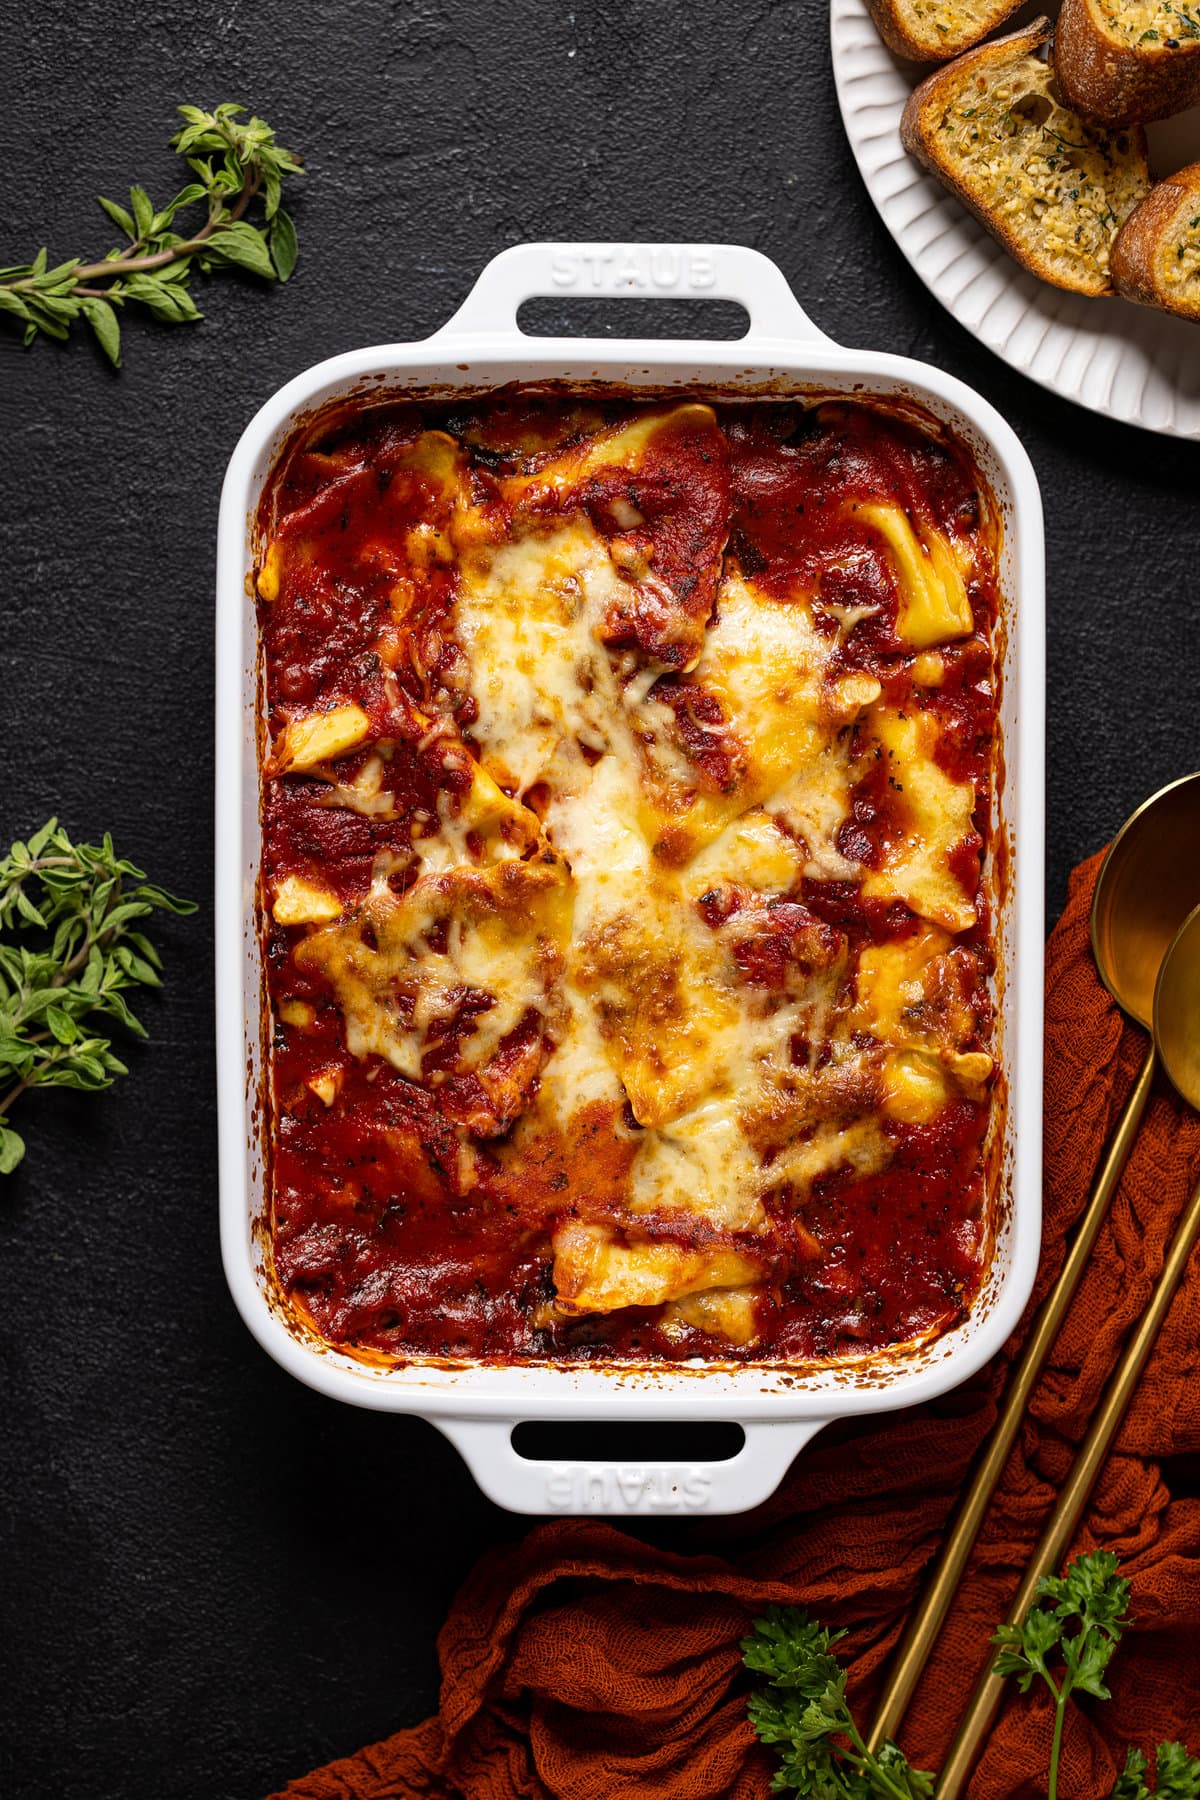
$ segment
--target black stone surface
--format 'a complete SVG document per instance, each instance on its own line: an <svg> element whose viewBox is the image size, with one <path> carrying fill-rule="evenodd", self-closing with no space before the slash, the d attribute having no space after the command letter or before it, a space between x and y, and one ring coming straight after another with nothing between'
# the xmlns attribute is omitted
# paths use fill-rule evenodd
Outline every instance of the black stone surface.
<svg viewBox="0 0 1200 1800"><path fill-rule="evenodd" d="M483 1547L523 1528L482 1499L452 1450L425 1424L353 1411L311 1394L268 1362L233 1313L217 1253L211 954L213 547L221 472L243 424L277 384L321 358L362 344L423 337L444 320L494 251L534 237L747 241L775 257L818 323L842 343L896 350L944 365L988 395L1012 420L1034 459L1046 499L1049 571L1049 905L1058 910L1070 865L1102 843L1140 796L1197 762L1196 504L1200 451L1108 423L1043 393L997 363L928 298L876 220L842 139L819 0L527 3L276 0L24 7L2 0L0 262L24 258L44 239L58 255L108 243L93 196L142 180L163 197L178 183L166 141L176 100L246 99L307 155L311 174L295 204L302 259L286 290L232 277L205 286L203 325L173 330L131 320L119 377L84 338L64 350L3 335L0 832L27 833L53 808L81 835L106 829L160 880L205 902L198 917L161 928L169 980L127 1081L101 1100L34 1095L23 1108L29 1160L0 1191L0 1335L4 1348L0 1713L8 1800L251 1800L309 1766L425 1716L436 1698L435 1634L456 1586Z"/></svg>

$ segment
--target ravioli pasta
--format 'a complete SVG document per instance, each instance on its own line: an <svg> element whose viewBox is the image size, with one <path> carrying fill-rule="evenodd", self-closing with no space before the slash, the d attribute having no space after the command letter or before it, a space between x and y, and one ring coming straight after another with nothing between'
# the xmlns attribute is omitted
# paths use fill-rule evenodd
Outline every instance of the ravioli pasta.
<svg viewBox="0 0 1200 1800"><path fill-rule="evenodd" d="M296 1311L329 1340L393 1354L542 1357L821 1356L859 1351L943 1330L970 1303L987 1245L985 1142L993 1070L989 913L981 878L992 799L996 524L977 471L932 422L859 406L596 401L515 391L456 411L358 405L323 415L286 450L264 502L258 596L267 678L263 899L271 1005L272 1215L275 1270Z"/></svg>

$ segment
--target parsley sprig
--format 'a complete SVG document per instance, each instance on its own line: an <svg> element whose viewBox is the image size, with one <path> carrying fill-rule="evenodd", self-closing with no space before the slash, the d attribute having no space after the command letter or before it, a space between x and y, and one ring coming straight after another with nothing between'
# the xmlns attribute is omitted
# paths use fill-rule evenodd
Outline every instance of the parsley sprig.
<svg viewBox="0 0 1200 1800"><path fill-rule="evenodd" d="M748 1670L766 1676L769 1686L750 1695L748 1713L761 1740L779 1750L782 1762L772 1781L772 1791L814 1796L821 1800L871 1800L929 1800L935 1790L931 1776L911 1768L898 1748L888 1741L876 1755L870 1751L858 1730L846 1700L846 1674L831 1648L847 1634L822 1627L802 1609L772 1606L742 1643L743 1659Z"/></svg>
<svg viewBox="0 0 1200 1800"><path fill-rule="evenodd" d="M1105 1700L1111 1696L1104 1675L1129 1621L1130 1582L1120 1576L1118 1560L1111 1552L1097 1551L1074 1558L1061 1577L1043 1577L1036 1591L1041 1604L1032 1606L1020 1626L1002 1626L992 1641L1001 1647L994 1668L998 1675L1014 1675L1023 1693L1039 1678L1048 1686L1055 1703L1055 1719L1047 1787L1048 1800L1055 1800L1066 1704L1074 1693ZM1176 1741L1161 1742L1156 1751L1156 1794L1160 1800L1200 1800L1200 1761ZM1152 1800L1144 1780L1149 1763L1141 1750L1130 1747L1110 1800Z"/></svg>
<svg viewBox="0 0 1200 1800"><path fill-rule="evenodd" d="M296 264L297 242L294 222L280 204L284 179L304 172L299 157L276 143L273 129L260 118L239 119L245 108L226 102L210 113L189 104L177 107L186 122L170 143L187 160L195 178L161 208L156 208L142 186L131 187L128 208L101 196L99 205L128 241L92 263L76 257L51 267L44 247L31 263L0 269L0 312L22 330L26 346L42 335L66 341L73 323L84 317L113 366L121 366L120 329L116 309L130 303L140 304L165 323L192 322L202 317L187 287L193 274L235 265L266 279L288 280ZM200 203L205 207L204 219L186 233L176 230L176 214ZM245 217L255 201L261 202L261 225Z"/></svg>
<svg viewBox="0 0 1200 1800"><path fill-rule="evenodd" d="M1159 1800L1200 1800L1200 1760L1190 1755L1181 1743L1174 1741L1159 1743L1156 1753L1156 1784L1152 1794ZM1111 1800L1152 1800L1151 1791L1144 1782L1148 1767L1147 1757L1139 1750L1131 1747L1127 1752L1125 1765L1112 1792Z"/></svg>
<svg viewBox="0 0 1200 1800"><path fill-rule="evenodd" d="M846 1701L846 1674L832 1649L846 1634L825 1629L800 1608L771 1607L741 1644L745 1666L768 1682L749 1697L747 1712L761 1740L778 1751L781 1759L771 1789L823 1800L931 1800L936 1778L912 1767L891 1741L872 1754L857 1727ZM1055 1718L1047 1790L1048 1800L1055 1800L1066 1706L1072 1695L1110 1698L1103 1676L1129 1622L1130 1582L1120 1576L1117 1558L1107 1551L1077 1556L1061 1577L1042 1578L1036 1600L1020 1626L1003 1626L992 1640L1000 1646L995 1673L1014 1676L1022 1693L1042 1679L1055 1699ZM1156 1789L1146 1786L1148 1761L1142 1750L1130 1748L1110 1800L1200 1800L1200 1760L1172 1740L1156 1747Z"/></svg>
<svg viewBox="0 0 1200 1800"><path fill-rule="evenodd" d="M1040 1580L1035 1594L1043 1604L1032 1606L1020 1626L1002 1625L992 1640L1001 1648L994 1666L996 1675L1015 1676L1022 1694L1039 1678L1047 1685L1056 1705L1048 1780L1048 1800L1057 1800L1057 1778L1067 1703L1075 1692L1103 1699L1111 1697L1103 1677L1128 1622L1129 1582L1118 1575L1118 1560L1111 1552L1099 1551L1077 1557L1061 1577L1047 1576Z"/></svg>
<svg viewBox="0 0 1200 1800"><path fill-rule="evenodd" d="M128 1070L95 1022L113 1020L137 1036L147 1035L123 995L137 986L159 986L160 959L151 941L134 925L157 909L188 915L196 906L148 882L142 870L117 856L108 833L100 845L74 844L53 818L27 842L15 842L0 864L0 1174L10 1173L24 1157L25 1143L7 1121L13 1105L29 1089L52 1086L98 1092Z"/></svg>

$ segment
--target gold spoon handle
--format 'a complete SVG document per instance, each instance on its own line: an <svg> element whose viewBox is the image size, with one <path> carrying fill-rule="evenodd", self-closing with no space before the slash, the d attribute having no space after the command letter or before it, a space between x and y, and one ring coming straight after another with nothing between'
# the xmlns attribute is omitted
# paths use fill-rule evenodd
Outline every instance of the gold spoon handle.
<svg viewBox="0 0 1200 1800"><path fill-rule="evenodd" d="M1081 1218L1060 1275L1041 1306L1023 1354L1013 1376L991 1438L944 1543L930 1579L893 1662L867 1742L876 1752L885 1739L893 1738L939 1634L1026 1409L1027 1403L1072 1299L1138 1131L1155 1075L1157 1057L1152 1044L1140 1074L1130 1095L1101 1166L1086 1210Z"/></svg>
<svg viewBox="0 0 1200 1800"><path fill-rule="evenodd" d="M1198 1185L1180 1222L1150 1302L1102 1398L1101 1403L1008 1615L1008 1624L1020 1624L1033 1601L1038 1580L1058 1567L1068 1546L1085 1503L1134 1390L1200 1232L1200 1189ZM979 1684L944 1765L937 1790L937 1800L955 1800L970 1773L982 1742L996 1713L1003 1683L989 1670Z"/></svg>

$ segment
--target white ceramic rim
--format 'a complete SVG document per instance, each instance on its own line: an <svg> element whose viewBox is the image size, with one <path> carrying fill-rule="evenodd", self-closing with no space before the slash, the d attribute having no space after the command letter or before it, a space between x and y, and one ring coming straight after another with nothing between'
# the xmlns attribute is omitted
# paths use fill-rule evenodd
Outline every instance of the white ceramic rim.
<svg viewBox="0 0 1200 1800"><path fill-rule="evenodd" d="M1090 299L1046 284L1016 263L974 217L902 148L899 132L900 116L909 93L926 70L897 60L882 41L863 0L831 0L830 23L832 65L844 129L867 192L889 233L921 281L959 324L1011 367L1049 391L1091 411L1157 434L1189 440L1200 439L1200 325L1118 298ZM1152 168L1166 173L1200 156L1200 108L1149 127ZM1010 31L1035 8L1028 8L1002 27Z"/></svg>
<svg viewBox="0 0 1200 1800"><path fill-rule="evenodd" d="M1011 428L982 397L936 368L888 354L842 350L806 317L777 267L755 250L721 245L527 244L494 258L448 325L423 343L363 349L322 363L279 389L248 425L229 463L221 500L217 582L216 825L216 978L221 1242L229 1289L250 1331L282 1367L321 1393L359 1406L422 1415L455 1441L485 1493L514 1512L737 1512L768 1497L803 1444L831 1419L892 1410L932 1398L966 1378L999 1349L1016 1324L1034 1279L1040 1250L1044 743L1044 583L1041 503L1033 467ZM898 1367L880 1359L799 1373L777 1365L625 1368L414 1364L382 1372L300 1339L269 1300L255 1224L261 1212L262 1162L258 1141L259 956L254 907L259 850L255 627L247 586L253 519L261 484L290 429L324 402L352 391L394 395L409 387L484 390L518 379L610 382L650 388L704 386L734 395L763 385L915 399L971 443L1004 512L1008 636L1004 702L1006 785L1003 806L1012 849L1009 891L1001 922L1003 1052L1010 1086L1004 1161L1011 1198L991 1278L965 1322ZM530 297L561 294L725 298L741 302L752 320L747 336L734 342L532 338L519 331L516 312ZM529 1420L734 1421L746 1431L742 1451L723 1462L533 1462L511 1448L513 1424Z"/></svg>

